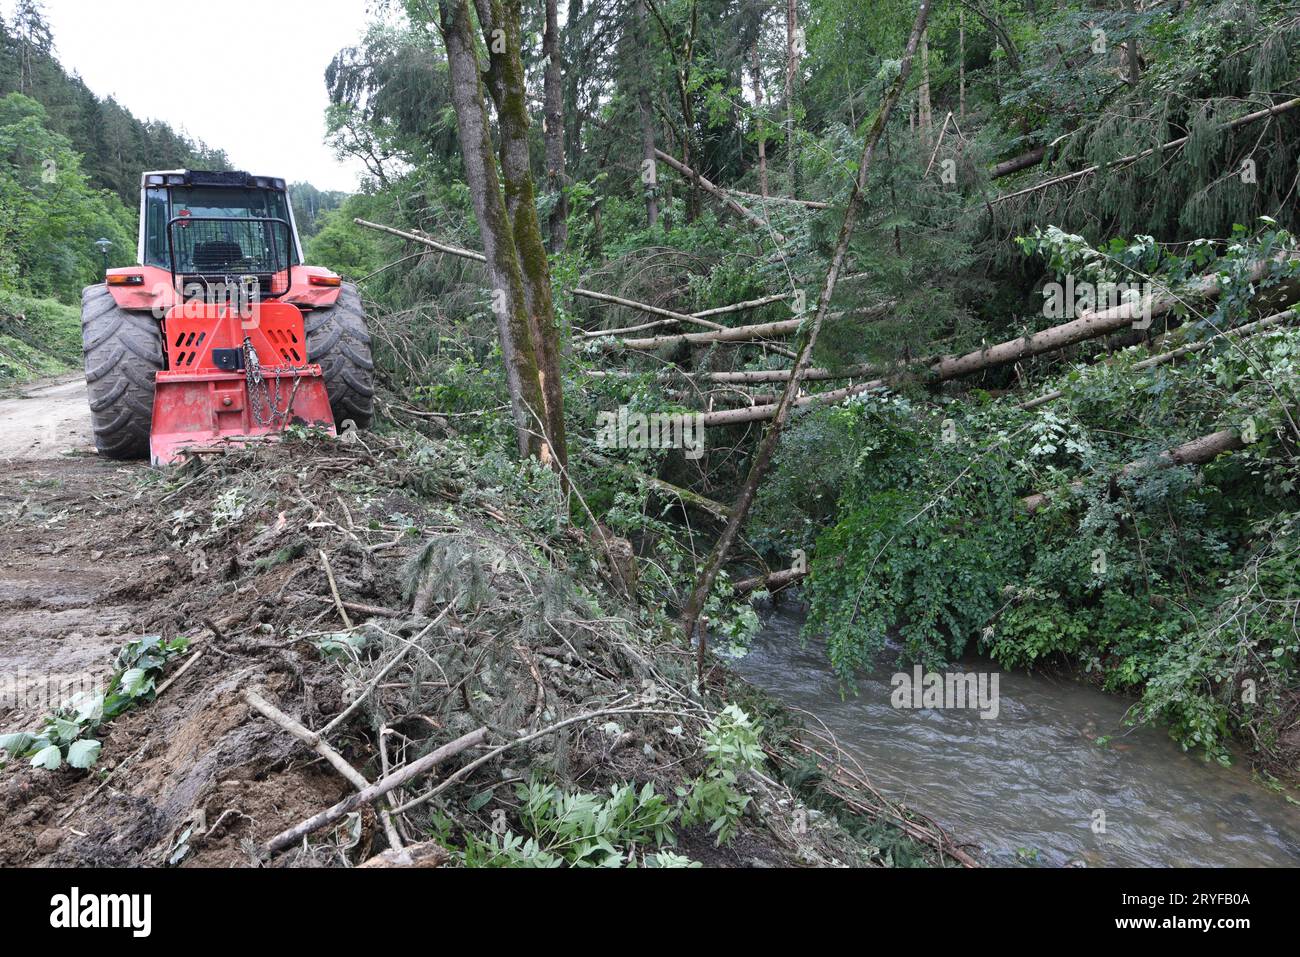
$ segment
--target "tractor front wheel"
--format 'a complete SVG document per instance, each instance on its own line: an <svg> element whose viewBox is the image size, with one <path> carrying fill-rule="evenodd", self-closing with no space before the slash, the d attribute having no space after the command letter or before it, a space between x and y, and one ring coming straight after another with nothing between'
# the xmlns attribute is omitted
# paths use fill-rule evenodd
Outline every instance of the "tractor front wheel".
<svg viewBox="0 0 1300 957"><path fill-rule="evenodd" d="M84 288L82 302L82 328L84 365L96 447L99 454L116 459L148 458L156 372L163 368L161 325L150 313L129 311L119 308L105 284L97 284Z"/></svg>
<svg viewBox="0 0 1300 957"><path fill-rule="evenodd" d="M357 287L352 284L343 284L338 298L333 306L315 308L305 313L304 319L309 361L320 365L336 426L341 432L344 421L349 419L359 428L368 428L372 423L374 411L373 363L365 315Z"/></svg>

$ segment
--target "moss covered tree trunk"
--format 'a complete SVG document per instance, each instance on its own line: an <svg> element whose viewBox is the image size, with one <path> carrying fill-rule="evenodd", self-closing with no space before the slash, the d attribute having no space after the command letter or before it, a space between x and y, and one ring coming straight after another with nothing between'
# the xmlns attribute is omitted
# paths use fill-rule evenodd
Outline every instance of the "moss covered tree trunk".
<svg viewBox="0 0 1300 957"><path fill-rule="evenodd" d="M499 148L506 212L522 285L523 307L536 360L543 406L534 426L542 429L547 444L542 456L562 470L567 463L566 435L563 414L563 385L559 370L559 336L551 289L549 262L536 209L535 188L531 170L528 137L530 122L521 52L521 0L475 0L488 51L489 68L485 76L496 107L501 142Z"/></svg>
<svg viewBox="0 0 1300 957"><path fill-rule="evenodd" d="M447 49L452 103L456 115L465 173L480 230L493 289L493 301L520 455L542 457L544 443L534 423L546 417L541 375L525 306L524 281L505 204L489 129L467 0L439 0L439 26Z"/></svg>

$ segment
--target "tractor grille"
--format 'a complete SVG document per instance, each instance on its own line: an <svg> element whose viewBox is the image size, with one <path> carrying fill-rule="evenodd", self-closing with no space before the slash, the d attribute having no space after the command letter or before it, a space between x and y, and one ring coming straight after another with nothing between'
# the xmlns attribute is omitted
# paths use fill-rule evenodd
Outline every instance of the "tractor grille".
<svg viewBox="0 0 1300 957"><path fill-rule="evenodd" d="M180 282L188 298L207 296L215 289L231 286L248 288L254 299L267 299L284 295L290 284L292 239L288 222L276 219L180 217L169 222L168 235L173 277Z"/></svg>

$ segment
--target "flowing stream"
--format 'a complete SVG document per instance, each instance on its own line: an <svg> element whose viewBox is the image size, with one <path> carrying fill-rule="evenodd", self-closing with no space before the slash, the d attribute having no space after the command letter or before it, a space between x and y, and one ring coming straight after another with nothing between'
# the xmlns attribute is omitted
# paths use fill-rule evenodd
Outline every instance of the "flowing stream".
<svg viewBox="0 0 1300 957"><path fill-rule="evenodd" d="M1256 781L1242 759L1227 768L1181 750L1162 728L1127 728L1122 721L1131 699L1108 694L1078 680L1036 673L999 671L998 717L982 720L977 709L896 710L890 702L897 650L885 649L876 669L843 694L820 642L799 639L803 615L787 602L770 613L749 654L731 663L739 674L785 703L816 715L862 764L875 786L888 796L934 818L958 839L980 844L989 863L1028 861L1057 866L1300 866L1300 808ZM969 672L998 671L994 663L973 657L954 669ZM1094 831L1097 811L1104 811L1105 833ZM1111 735L1107 746L1095 741Z"/></svg>

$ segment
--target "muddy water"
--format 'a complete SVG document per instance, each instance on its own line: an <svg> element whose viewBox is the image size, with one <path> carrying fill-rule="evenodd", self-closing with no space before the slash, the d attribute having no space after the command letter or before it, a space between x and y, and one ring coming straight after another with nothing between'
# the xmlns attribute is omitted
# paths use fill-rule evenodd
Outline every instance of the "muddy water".
<svg viewBox="0 0 1300 957"><path fill-rule="evenodd" d="M1243 761L1226 768L1183 752L1162 729L1126 728L1122 720L1131 700L1106 694L1075 680L1020 672L999 671L999 715L983 721L976 710L899 710L890 703L896 652L885 650L876 670L843 695L819 642L799 640L802 617L787 604L770 615L747 656L732 663L737 672L786 703L817 715L866 768L874 784L887 795L931 816L961 838L980 844L989 863L1032 861L1045 865L1132 866L1300 866L1300 809L1253 780ZM956 671L991 671L994 664L970 659ZM1105 812L1105 833L1094 833L1095 812ZM1113 735L1108 746L1098 746L1096 738Z"/></svg>

